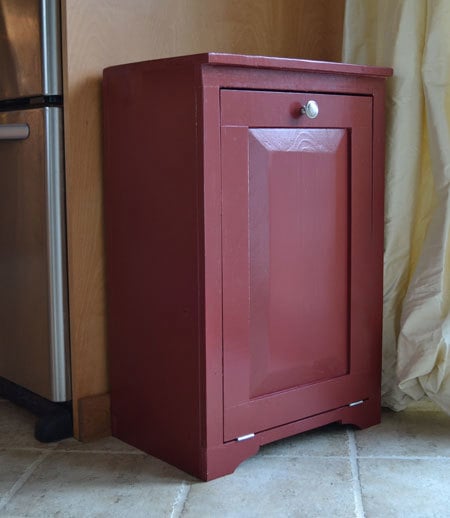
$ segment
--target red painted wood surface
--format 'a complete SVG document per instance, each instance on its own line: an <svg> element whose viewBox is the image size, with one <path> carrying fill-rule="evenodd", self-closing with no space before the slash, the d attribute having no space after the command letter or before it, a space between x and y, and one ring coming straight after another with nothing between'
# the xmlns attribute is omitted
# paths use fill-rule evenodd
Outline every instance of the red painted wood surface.
<svg viewBox="0 0 450 518"><path fill-rule="evenodd" d="M389 69L256 57L207 54L118 66L104 71L105 203L109 337L113 432L116 436L205 480L232 472L241 461L257 452L259 445L336 420L364 427L379 421L383 210L383 111L384 79ZM316 120L299 115L298 107L311 97L319 101L320 113ZM236 436L256 431L253 439L237 443ZM348 407L349 402L364 399L362 406Z"/></svg>
<svg viewBox="0 0 450 518"><path fill-rule="evenodd" d="M104 184L107 269L108 337L111 389L112 433L145 450L149 446L170 462L182 464L187 471L200 472L202 460L191 453L200 449L202 432L201 407L199 401L202 373L199 344L202 340L202 318L199 305L199 296L202 284L199 247L202 234L199 207L200 166L198 157L195 115L197 93L184 82L193 76L193 70L177 67L166 72L164 82L157 87L161 74L149 72L135 80L128 81L126 72L120 80L105 79L105 171ZM178 443L181 430L184 434L182 447ZM181 163L190 164L185 169L180 169ZM172 148L167 150L170 139Z"/></svg>
<svg viewBox="0 0 450 518"><path fill-rule="evenodd" d="M271 69L281 71L312 72L317 73L362 76L387 77L392 76L392 69L385 67L378 67L353 64L328 62L313 60L251 55L243 55L223 53L202 53L192 55L154 60L150 62L142 62L137 65L141 66L143 63L147 63L153 68L191 64L195 66L199 66L204 64L214 66L239 67L243 67L255 69Z"/></svg>
<svg viewBox="0 0 450 518"><path fill-rule="evenodd" d="M363 362L367 343L359 333L364 324L364 314L351 307L361 288L352 274L354 266L366 262L363 246L370 247L372 218L372 175L367 173L371 168L371 124L372 102L371 97L332 96L304 94L228 91L222 91L223 282L224 372L224 440L228 440L274 427L283 419L287 422L295 421L299 416L313 415L348 404L360 379L358 366ZM317 100L320 111L318 118L304 120L292 106L305 104L308 99ZM350 215L362 205L366 206L357 230L351 226Z"/></svg>

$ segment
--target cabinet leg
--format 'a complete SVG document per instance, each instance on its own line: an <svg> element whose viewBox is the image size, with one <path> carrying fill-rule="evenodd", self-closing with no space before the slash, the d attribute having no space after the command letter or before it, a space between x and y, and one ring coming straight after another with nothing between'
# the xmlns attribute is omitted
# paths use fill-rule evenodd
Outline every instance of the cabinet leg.
<svg viewBox="0 0 450 518"><path fill-rule="evenodd" d="M381 415L380 398L371 398L366 400L363 404L353 407L349 407L344 411L340 420L341 424L349 424L353 425L359 429L367 428L379 424L381 420Z"/></svg>
<svg viewBox="0 0 450 518"><path fill-rule="evenodd" d="M203 480L208 481L233 473L240 464L245 460L257 454L260 447L259 441L255 439L239 443L235 441L207 450L205 454L206 459L204 472L198 477Z"/></svg>

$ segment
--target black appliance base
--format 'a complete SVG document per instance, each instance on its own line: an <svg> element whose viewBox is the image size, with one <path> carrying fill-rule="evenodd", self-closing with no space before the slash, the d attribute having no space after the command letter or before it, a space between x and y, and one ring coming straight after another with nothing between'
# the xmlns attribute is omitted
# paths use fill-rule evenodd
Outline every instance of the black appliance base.
<svg viewBox="0 0 450 518"><path fill-rule="evenodd" d="M38 441L46 443L58 441L73 436L73 426L72 407L71 402L56 403L48 400L4 378L0 377L0 396L26 409L38 417L35 427L35 437Z"/></svg>

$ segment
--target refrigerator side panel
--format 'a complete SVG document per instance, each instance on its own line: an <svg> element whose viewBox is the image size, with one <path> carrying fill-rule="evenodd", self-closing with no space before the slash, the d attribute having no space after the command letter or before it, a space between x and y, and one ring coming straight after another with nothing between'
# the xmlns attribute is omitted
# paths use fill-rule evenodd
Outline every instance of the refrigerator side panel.
<svg viewBox="0 0 450 518"><path fill-rule="evenodd" d="M60 43L60 0L29 0L25 1L9 0L0 0L0 62L2 66L2 71L0 77L0 101L39 96L54 96L62 94Z"/></svg>
<svg viewBox="0 0 450 518"><path fill-rule="evenodd" d="M50 400L61 401L70 399L66 357L67 353L67 324L64 226L62 157L54 150L62 136L49 133L49 126L58 126L61 108L46 108L15 112L0 112L0 293L0 375Z"/></svg>

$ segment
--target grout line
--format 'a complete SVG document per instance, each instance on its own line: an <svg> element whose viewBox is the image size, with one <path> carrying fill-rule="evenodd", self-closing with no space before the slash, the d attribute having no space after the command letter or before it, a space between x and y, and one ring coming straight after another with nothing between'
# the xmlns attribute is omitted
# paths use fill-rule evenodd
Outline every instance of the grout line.
<svg viewBox="0 0 450 518"><path fill-rule="evenodd" d="M359 455L358 457L362 459L372 459L391 460L389 459L396 460L450 460L450 456L433 455L423 456L419 456L397 455L383 455Z"/></svg>
<svg viewBox="0 0 450 518"><path fill-rule="evenodd" d="M0 445L0 452L4 451L27 452L48 452L55 453L94 454L123 455L140 456L138 455L149 456L146 452L138 450L132 451L111 450L69 449L54 447L38 448L40 447L12 446ZM356 453L357 458L363 459L398 460L450 460L450 455L394 455L378 454L374 455L366 454L360 454ZM301 455L293 454L267 454L263 453L260 457L275 458L296 458L338 460L348 459L350 455L310 455L302 453Z"/></svg>
<svg viewBox="0 0 450 518"><path fill-rule="evenodd" d="M14 451L35 452L43 452L47 451L51 452L55 451L55 448L44 447L22 446L14 446L0 445L0 451Z"/></svg>
<svg viewBox="0 0 450 518"><path fill-rule="evenodd" d="M84 454L84 453L97 455L102 454L115 455L146 456L150 455L140 450L136 451L126 451L112 450L114 451L108 450L91 450L85 449L87 450L79 449L58 449L53 451L56 453L58 453Z"/></svg>
<svg viewBox="0 0 450 518"><path fill-rule="evenodd" d="M281 458L279 459L287 458L296 459L294 458L301 459L328 459L332 460L334 459L339 460L348 459L348 455L313 455L303 454L299 455L293 454L260 454L260 458Z"/></svg>
<svg viewBox="0 0 450 518"><path fill-rule="evenodd" d="M54 453L93 454L99 455L103 454L114 455L149 456L146 452L138 450L134 451L108 450L72 449L58 448L49 448L10 446L0 446L0 451L50 452ZM450 455L418 455L414 456L402 455L386 455L382 454L376 455L362 454L357 454L357 458L366 459L421 460L450 460ZM274 458L297 458L339 460L348 459L349 455L313 455L303 454L299 455L293 454L271 454L261 454L261 457Z"/></svg>
<svg viewBox="0 0 450 518"><path fill-rule="evenodd" d="M51 452L56 451L57 445L44 447L22 446L17 446L1 445L0 443L0 451L11 451L38 452L44 452L46 451Z"/></svg>
<svg viewBox="0 0 450 518"><path fill-rule="evenodd" d="M77 453L81 454L85 453L92 454L100 454L123 455L140 455L147 456L148 454L142 451L137 450L137 451L104 450L74 449L69 449L57 448L55 445L55 448L51 448L25 447L6 447L0 446L0 451L11 451L40 452L44 452L46 451L54 453Z"/></svg>
<svg viewBox="0 0 450 518"><path fill-rule="evenodd" d="M182 516L191 487L185 480L181 484L178 492L172 507L170 518L179 518Z"/></svg>
<svg viewBox="0 0 450 518"><path fill-rule="evenodd" d="M7 505L19 490L21 489L31 476L39 465L50 455L51 451L43 450L45 451L41 451L41 455L32 463L16 481L12 486L0 499L0 511L7 506Z"/></svg>
<svg viewBox="0 0 450 518"><path fill-rule="evenodd" d="M352 476L352 481L354 498L355 510L355 514L356 518L365 518L365 515L362 498L362 492L360 480L357 456L357 448L355 438L354 431L348 428L347 431L349 454Z"/></svg>

